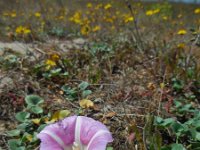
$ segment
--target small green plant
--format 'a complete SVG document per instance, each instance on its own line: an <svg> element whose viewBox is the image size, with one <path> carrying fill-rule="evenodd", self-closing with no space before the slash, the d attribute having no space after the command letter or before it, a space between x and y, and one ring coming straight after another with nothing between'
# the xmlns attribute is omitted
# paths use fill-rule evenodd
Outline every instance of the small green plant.
<svg viewBox="0 0 200 150"><path fill-rule="evenodd" d="M113 53L113 47L108 44L109 43L101 42L94 42L92 43L88 46L85 47L85 49L89 51L92 55L92 56L96 56L94 57L101 55L99 56L103 56L103 58L107 56L109 54Z"/></svg>
<svg viewBox="0 0 200 150"><path fill-rule="evenodd" d="M88 89L89 85L89 83L84 81L82 82L78 85L78 88L72 88L68 85L61 86L63 87L61 88L64 92L65 95L67 99L72 100L72 101L78 99L79 97L81 98L85 98L92 93L92 91Z"/></svg>
<svg viewBox="0 0 200 150"><path fill-rule="evenodd" d="M24 110L25 111L18 112L15 117L16 119L19 123L15 129L7 132L7 135L10 140L8 140L8 145L10 150L32 150L36 148L39 144L39 140L37 139L37 135L48 123L52 123L56 121L60 120L66 117L70 114L70 110L61 110L57 111L52 114L50 113L46 114L43 112L43 108L42 106L44 102L44 101L40 96L36 95L27 95L25 98L26 106Z"/></svg>
<svg viewBox="0 0 200 150"><path fill-rule="evenodd" d="M43 76L44 77L48 79L55 77L64 77L68 76L68 72L66 72L62 73L62 69L60 68L55 68L57 69L53 69L49 70L42 74Z"/></svg>
<svg viewBox="0 0 200 150"><path fill-rule="evenodd" d="M0 58L0 66L1 64L4 68L8 69L13 68L19 66L19 64L20 60L19 62L20 58L16 55L12 54L8 54L10 55L2 56Z"/></svg>
<svg viewBox="0 0 200 150"><path fill-rule="evenodd" d="M149 141L151 143L147 143L152 150L155 149L155 145L162 145L161 150L187 150L185 149L193 150L197 150L200 146L200 112L196 109L195 108L192 112L188 107L183 111L187 111L192 117L181 122L175 118L166 118L166 119L159 117L154 117L154 121L152 126L152 124L150 125L147 121L146 125L147 129L146 127L144 130L149 133L145 135ZM165 144L167 139L168 141L169 144ZM176 108L178 109L182 109L182 107L180 108ZM165 140L164 144L163 146L163 144L164 139Z"/></svg>
<svg viewBox="0 0 200 150"><path fill-rule="evenodd" d="M36 136L38 132L40 132L45 126L46 125L45 120L46 116L42 115L43 111L42 105L44 101L42 98L36 95L29 95L25 97L26 105L27 105L25 110L16 114L16 119L20 124L13 130L7 132L7 136L13 139L8 140L8 145L10 150L30 150L34 148L38 143L39 142ZM32 119L35 117L40 117L40 119Z"/></svg>
<svg viewBox="0 0 200 150"><path fill-rule="evenodd" d="M41 76L47 79L57 78L61 78L66 77L70 74L62 68L56 65L55 66L51 66L47 64L43 63L35 65L33 72L36 74L38 75L36 76ZM54 61L51 62L55 63Z"/></svg>
<svg viewBox="0 0 200 150"><path fill-rule="evenodd" d="M175 91L179 92L179 91L183 90L184 85L183 81L176 78L173 78L172 81L172 87Z"/></svg>
<svg viewBox="0 0 200 150"><path fill-rule="evenodd" d="M49 33L52 35L59 37L63 37L65 35L65 31L64 28L59 27L55 27L55 25Z"/></svg>

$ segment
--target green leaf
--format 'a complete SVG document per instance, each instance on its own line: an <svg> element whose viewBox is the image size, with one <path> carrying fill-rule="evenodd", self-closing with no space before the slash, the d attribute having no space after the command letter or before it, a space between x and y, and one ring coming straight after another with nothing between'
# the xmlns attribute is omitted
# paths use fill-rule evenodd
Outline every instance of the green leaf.
<svg viewBox="0 0 200 150"><path fill-rule="evenodd" d="M200 142L198 141L192 141L190 142L192 146L191 147L192 150L200 150Z"/></svg>
<svg viewBox="0 0 200 150"><path fill-rule="evenodd" d="M186 148L181 144L172 144L171 147L172 149L170 150L186 150Z"/></svg>
<svg viewBox="0 0 200 150"><path fill-rule="evenodd" d="M37 137L38 133L36 132L34 132L32 136L32 142L35 142L39 139Z"/></svg>
<svg viewBox="0 0 200 150"><path fill-rule="evenodd" d="M50 71L51 76L55 76L59 75L62 70L61 68L57 68L59 69L54 69Z"/></svg>
<svg viewBox="0 0 200 150"><path fill-rule="evenodd" d="M38 114L39 114L43 113L43 109L41 107L37 106L32 106L30 109L33 113Z"/></svg>
<svg viewBox="0 0 200 150"><path fill-rule="evenodd" d="M113 150L113 147L107 147L107 149L105 150Z"/></svg>
<svg viewBox="0 0 200 150"><path fill-rule="evenodd" d="M40 97L36 95L29 95L25 97L25 99L26 103L30 106L35 106L40 104L44 102L44 100Z"/></svg>
<svg viewBox="0 0 200 150"><path fill-rule="evenodd" d="M17 128L18 129L22 131L25 131L33 125L31 124L33 123L29 122L29 120L25 122L18 125Z"/></svg>
<svg viewBox="0 0 200 150"><path fill-rule="evenodd" d="M196 132L196 137L195 135L196 140L200 141L200 132Z"/></svg>
<svg viewBox="0 0 200 150"><path fill-rule="evenodd" d="M37 130L37 132L39 132L43 130L48 124L43 124L39 126Z"/></svg>
<svg viewBox="0 0 200 150"><path fill-rule="evenodd" d="M180 110L182 112L191 110L189 109L192 108L192 104L187 104L183 106Z"/></svg>
<svg viewBox="0 0 200 150"><path fill-rule="evenodd" d="M179 91L183 89L184 85L183 81L181 80L179 80L175 78L172 79L173 85L172 86L174 90Z"/></svg>
<svg viewBox="0 0 200 150"><path fill-rule="evenodd" d="M163 120L165 121L162 123L162 126L166 126L165 127L169 126L174 122L176 121L172 118L168 118Z"/></svg>
<svg viewBox="0 0 200 150"><path fill-rule="evenodd" d="M174 105L175 103L176 108L180 108L182 105L182 103L177 100L174 100Z"/></svg>
<svg viewBox="0 0 200 150"><path fill-rule="evenodd" d="M10 139L12 140L8 140L8 142L9 150L25 150L25 147L23 146L21 146L21 141L17 139Z"/></svg>
<svg viewBox="0 0 200 150"><path fill-rule="evenodd" d="M200 120L196 120L190 119L192 121L192 125L196 128L198 128L196 129L200 131Z"/></svg>
<svg viewBox="0 0 200 150"><path fill-rule="evenodd" d="M19 122L23 122L28 121L26 120L30 117L30 113L26 112L21 112L17 113L15 117L16 117L16 118Z"/></svg>
<svg viewBox="0 0 200 150"><path fill-rule="evenodd" d="M177 136L180 136L184 130L185 133L186 131L184 127L181 123L174 122L171 126L173 131L174 131Z"/></svg>
<svg viewBox="0 0 200 150"><path fill-rule="evenodd" d="M162 123L164 119L160 117L155 117L155 123L158 124Z"/></svg>
<svg viewBox="0 0 200 150"><path fill-rule="evenodd" d="M82 93L83 98L85 98L93 92L90 90L84 90Z"/></svg>
<svg viewBox="0 0 200 150"><path fill-rule="evenodd" d="M67 99L68 98L71 100L73 100L77 98L77 92L75 88L73 89L67 85L63 85L65 86L61 86L63 87L61 88L65 93L67 95Z"/></svg>
<svg viewBox="0 0 200 150"><path fill-rule="evenodd" d="M67 72L65 72L61 75L64 76L68 76L70 74Z"/></svg>
<svg viewBox="0 0 200 150"><path fill-rule="evenodd" d="M12 137L21 135L20 134L20 130L16 130L18 129L15 130L7 131L7 136Z"/></svg>
<svg viewBox="0 0 200 150"><path fill-rule="evenodd" d="M163 150L171 150L171 147L169 146L164 146L160 149Z"/></svg>
<svg viewBox="0 0 200 150"><path fill-rule="evenodd" d="M84 81L80 83L78 87L81 89L79 90L83 90L82 91L86 89L89 85L89 83Z"/></svg>

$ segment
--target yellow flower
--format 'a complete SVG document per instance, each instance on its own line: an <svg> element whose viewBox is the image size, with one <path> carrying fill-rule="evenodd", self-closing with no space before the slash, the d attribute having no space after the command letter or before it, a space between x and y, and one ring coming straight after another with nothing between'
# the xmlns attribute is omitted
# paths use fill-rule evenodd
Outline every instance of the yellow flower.
<svg viewBox="0 0 200 150"><path fill-rule="evenodd" d="M186 48L185 47L185 44L183 43L179 43L177 46L177 48L182 49Z"/></svg>
<svg viewBox="0 0 200 150"><path fill-rule="evenodd" d="M46 70L48 70L55 66L56 66L56 62L52 60L48 59L47 59L45 63L46 65Z"/></svg>
<svg viewBox="0 0 200 150"><path fill-rule="evenodd" d="M38 18L41 17L41 14L38 12L37 12L33 15L36 15L34 16Z"/></svg>
<svg viewBox="0 0 200 150"><path fill-rule="evenodd" d="M194 10L195 15L196 14L200 14L200 8L198 8Z"/></svg>
<svg viewBox="0 0 200 150"><path fill-rule="evenodd" d="M10 13L10 16L13 18L15 18L17 14L15 13L17 12L14 12Z"/></svg>
<svg viewBox="0 0 200 150"><path fill-rule="evenodd" d="M81 13L79 12L75 12L75 13L71 18L70 16L70 21L71 21L77 24L81 24Z"/></svg>
<svg viewBox="0 0 200 150"><path fill-rule="evenodd" d="M186 30L182 29L178 31L177 34L180 35L184 35L188 32Z"/></svg>
<svg viewBox="0 0 200 150"><path fill-rule="evenodd" d="M55 66L56 66L56 65L55 61L48 59L47 59L45 63L46 65Z"/></svg>
<svg viewBox="0 0 200 150"><path fill-rule="evenodd" d="M87 25L83 25L81 28L81 34L84 35L88 35L90 31L90 29L89 25L85 24Z"/></svg>
<svg viewBox="0 0 200 150"><path fill-rule="evenodd" d="M134 20L133 16L127 15L125 15L124 20L125 23L132 22Z"/></svg>
<svg viewBox="0 0 200 150"><path fill-rule="evenodd" d="M95 10L99 10L103 5L104 4L98 4L95 8Z"/></svg>
<svg viewBox="0 0 200 150"><path fill-rule="evenodd" d="M87 3L87 8L91 8L93 6L92 3Z"/></svg>
<svg viewBox="0 0 200 150"><path fill-rule="evenodd" d="M30 34L31 32L31 30L26 27L22 26L18 26L15 31L17 35L18 34Z"/></svg>
<svg viewBox="0 0 200 150"><path fill-rule="evenodd" d="M159 13L160 11L160 9L156 9L152 12L155 14Z"/></svg>
<svg viewBox="0 0 200 150"><path fill-rule="evenodd" d="M146 15L149 16L156 14L160 12L160 9L157 9L153 10L148 10L146 11Z"/></svg>
<svg viewBox="0 0 200 150"><path fill-rule="evenodd" d="M147 12L146 10L146 15L149 16L153 15L153 10L148 10Z"/></svg>
<svg viewBox="0 0 200 150"><path fill-rule="evenodd" d="M166 16L161 17L164 19L162 20L168 20L168 17Z"/></svg>
<svg viewBox="0 0 200 150"><path fill-rule="evenodd" d="M102 28L101 27L97 25L98 26L96 26L91 30L94 32L98 31Z"/></svg>
<svg viewBox="0 0 200 150"><path fill-rule="evenodd" d="M24 34L30 34L31 32L31 30L27 28L24 28Z"/></svg>
<svg viewBox="0 0 200 150"><path fill-rule="evenodd" d="M15 31L17 34L22 34L23 30L23 27L22 26L18 26Z"/></svg>
<svg viewBox="0 0 200 150"><path fill-rule="evenodd" d="M58 18L59 20L63 20L64 18L64 16L59 16Z"/></svg>
<svg viewBox="0 0 200 150"><path fill-rule="evenodd" d="M55 53L56 54L51 54L51 56L50 56L52 61L58 61L60 57L59 55Z"/></svg>
<svg viewBox="0 0 200 150"><path fill-rule="evenodd" d="M109 3L105 5L104 8L106 10L111 8L113 6Z"/></svg>
<svg viewBox="0 0 200 150"><path fill-rule="evenodd" d="M113 23L115 21L111 18L104 18L106 22Z"/></svg>

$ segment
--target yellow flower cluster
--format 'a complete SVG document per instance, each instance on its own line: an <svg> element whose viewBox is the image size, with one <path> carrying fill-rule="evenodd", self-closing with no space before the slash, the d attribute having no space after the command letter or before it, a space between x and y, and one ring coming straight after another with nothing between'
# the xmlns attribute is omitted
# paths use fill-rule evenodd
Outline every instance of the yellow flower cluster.
<svg viewBox="0 0 200 150"><path fill-rule="evenodd" d="M72 22L76 23L77 24L81 24L82 20L81 22L81 12L77 11L79 12L75 12L75 13L72 17L71 16L69 20Z"/></svg>
<svg viewBox="0 0 200 150"><path fill-rule="evenodd" d="M17 33L15 34L22 35L26 35L31 33L31 30L28 28L24 26L18 26L15 31Z"/></svg>
<svg viewBox="0 0 200 150"><path fill-rule="evenodd" d="M3 16L8 16L12 18L15 18L17 15L15 11L11 12L5 12L4 11Z"/></svg>
<svg viewBox="0 0 200 150"><path fill-rule="evenodd" d="M134 21L134 17L128 14L125 14L124 17L124 22L126 23Z"/></svg>

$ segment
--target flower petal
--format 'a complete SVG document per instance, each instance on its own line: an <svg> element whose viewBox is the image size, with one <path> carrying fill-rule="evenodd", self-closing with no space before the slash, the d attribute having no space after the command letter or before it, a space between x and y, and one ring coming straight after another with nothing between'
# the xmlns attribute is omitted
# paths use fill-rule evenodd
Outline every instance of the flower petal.
<svg viewBox="0 0 200 150"><path fill-rule="evenodd" d="M105 137L104 141L109 142L113 141L112 140L112 137L110 132L108 131L107 127L100 122L98 121L96 121L91 118L86 117L82 116L79 116L77 119L77 120L80 119L81 128L80 135L80 139L82 144L84 145L88 145L91 140L93 140L94 136L98 135L97 136L96 138L95 136L95 141L99 137Z"/></svg>
<svg viewBox="0 0 200 150"><path fill-rule="evenodd" d="M105 130L101 130L97 132L92 138L89 143L87 147L87 150L105 150L106 148L107 143L111 142L113 141L112 136L110 132Z"/></svg>
<svg viewBox="0 0 200 150"><path fill-rule="evenodd" d="M46 134L40 134L39 138L41 139L40 150L56 150L54 149L59 150L63 150L61 146L56 142L54 141L55 140L48 135Z"/></svg>
<svg viewBox="0 0 200 150"><path fill-rule="evenodd" d="M71 116L73 117L68 117L63 120L62 123L63 121L63 125L65 132L65 137L66 143L67 145L72 144L73 144L75 137L75 128L77 117L78 116Z"/></svg>
<svg viewBox="0 0 200 150"><path fill-rule="evenodd" d="M58 150L61 149L61 150L65 149L68 150L72 149L70 148L74 141L75 125L77 116L73 116L67 118L62 121L47 126L39 133L37 137L40 139L41 139L41 146L40 150L50 150L54 149L51 147L57 147ZM44 146L49 145L46 147ZM54 146L51 146L52 145Z"/></svg>

